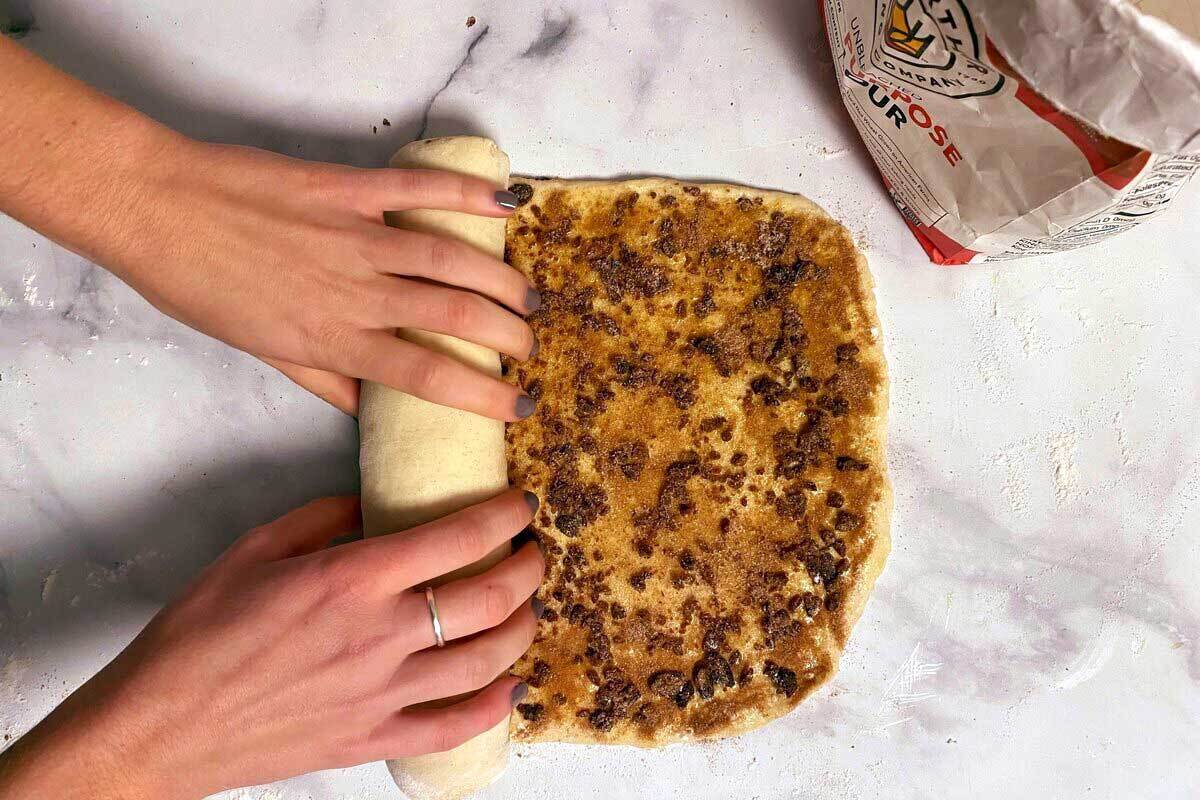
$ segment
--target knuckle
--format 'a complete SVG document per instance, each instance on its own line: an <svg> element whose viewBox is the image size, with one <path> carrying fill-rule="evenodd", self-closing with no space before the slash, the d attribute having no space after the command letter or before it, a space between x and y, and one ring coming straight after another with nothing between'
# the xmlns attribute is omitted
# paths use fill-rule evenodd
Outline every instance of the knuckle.
<svg viewBox="0 0 1200 800"><path fill-rule="evenodd" d="M446 301L445 309L446 323L456 330L479 330L487 317L488 302L478 295L463 291L455 291Z"/></svg>
<svg viewBox="0 0 1200 800"><path fill-rule="evenodd" d="M302 162L295 166L303 184L308 191L317 196L325 196L334 190L341 188L341 173L337 170L331 169L326 165L309 162Z"/></svg>
<svg viewBox="0 0 1200 800"><path fill-rule="evenodd" d="M473 330L479 328L483 315L483 300L476 295L464 292L456 292L447 299L444 311L446 323L450 330L456 331Z"/></svg>
<svg viewBox="0 0 1200 800"><path fill-rule="evenodd" d="M371 228L365 231L352 233L346 250L357 255L360 263L371 274L390 271L397 259L397 241L400 237L396 234L395 229L381 229Z"/></svg>
<svg viewBox="0 0 1200 800"><path fill-rule="evenodd" d="M453 749L463 743L469 737L456 726L446 725L435 730L431 738L432 752L445 752Z"/></svg>
<svg viewBox="0 0 1200 800"><path fill-rule="evenodd" d="M465 687L472 690L479 689L490 683L503 667L497 667L488 656L488 654L481 653L472 655L464 660L461 670L461 675Z"/></svg>
<svg viewBox="0 0 1200 800"><path fill-rule="evenodd" d="M427 181L424 173L416 170L406 169L394 170L395 187L398 193L409 196L417 200L423 200L428 191Z"/></svg>
<svg viewBox="0 0 1200 800"><path fill-rule="evenodd" d="M405 292L392 290L390 286L382 291L373 292L368 295L372 300L381 317L397 327L404 327L410 316L410 307Z"/></svg>
<svg viewBox="0 0 1200 800"><path fill-rule="evenodd" d="M447 188L449 196L458 204L465 204L468 193L468 181L463 175L453 174L448 177L448 183Z"/></svg>
<svg viewBox="0 0 1200 800"><path fill-rule="evenodd" d="M237 539L229 549L229 552L233 554L248 554L257 550L261 543L270 536L268 524L252 528Z"/></svg>
<svg viewBox="0 0 1200 800"><path fill-rule="evenodd" d="M465 518L457 526L453 536L453 540L459 556L463 559L464 563L470 563L478 560L486 551L486 539L484 529L476 522Z"/></svg>
<svg viewBox="0 0 1200 800"><path fill-rule="evenodd" d="M428 357L421 357L413 360L408 366L408 382L411 393L421 396L431 396L436 394L442 379L441 373L442 369L436 360Z"/></svg>
<svg viewBox="0 0 1200 800"><path fill-rule="evenodd" d="M439 237L434 237L429 244L428 258L430 271L435 276L446 276L454 274L459 257L458 246L455 242Z"/></svg>
<svg viewBox="0 0 1200 800"><path fill-rule="evenodd" d="M319 360L326 361L339 359L350 351L351 332L340 321L326 317L314 321L308 326L307 333L308 342L313 355Z"/></svg>
<svg viewBox="0 0 1200 800"><path fill-rule="evenodd" d="M318 561L314 570L315 574L313 578L319 587L322 595L326 598L332 600L343 600L356 597L361 588L361 578L350 569L348 563L341 559L327 558Z"/></svg>

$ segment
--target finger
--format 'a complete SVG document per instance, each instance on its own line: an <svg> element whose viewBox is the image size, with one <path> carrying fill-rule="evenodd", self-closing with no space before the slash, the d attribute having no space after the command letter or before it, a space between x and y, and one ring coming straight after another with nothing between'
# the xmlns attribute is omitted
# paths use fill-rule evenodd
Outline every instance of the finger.
<svg viewBox="0 0 1200 800"><path fill-rule="evenodd" d="M466 700L440 708L409 708L395 714L374 732L371 743L377 759L404 757L451 750L506 721L513 707L523 698L527 688L517 677L507 676L497 680L485 690Z"/></svg>
<svg viewBox="0 0 1200 800"><path fill-rule="evenodd" d="M337 496L317 499L271 522L253 529L236 541L223 558L229 561L243 563L261 563L304 555L322 550L335 538L358 529L361 524L359 496Z"/></svg>
<svg viewBox="0 0 1200 800"><path fill-rule="evenodd" d="M438 520L403 532L364 540L340 549L339 557L351 560L348 569L362 574L365 580L375 579L380 590L397 594L418 586L423 587L435 579L456 569L478 561L508 542L530 522L537 505L536 495L518 490L509 490L493 498Z"/></svg>
<svg viewBox="0 0 1200 800"><path fill-rule="evenodd" d="M361 201L374 215L386 211L402 211L416 209L432 209L462 212L481 216L498 217L508 216L517 205L516 195L483 179L451 172L435 170L386 168L362 170L357 175Z"/></svg>
<svg viewBox="0 0 1200 800"><path fill-rule="evenodd" d="M390 278L379 282L379 291L372 293L375 308L364 316L363 324L377 328L413 328L454 336L524 360L536 354L536 340L530 326L517 315L481 295L421 281Z"/></svg>
<svg viewBox="0 0 1200 800"><path fill-rule="evenodd" d="M401 678L397 681L396 693L398 705L408 705L451 697L481 689L506 672L521 658L533 642L537 626L537 616L530 603L526 601L503 624L471 639L439 649L427 649L408 656L403 663Z"/></svg>
<svg viewBox="0 0 1200 800"><path fill-rule="evenodd" d="M295 383L348 415L357 416L359 397L359 380L332 372L300 365L267 357L260 357L262 361L278 370Z"/></svg>
<svg viewBox="0 0 1200 800"><path fill-rule="evenodd" d="M400 339L385 331L364 331L347 359L361 378L383 384L433 403L452 407L500 420L515 421L530 416L535 410L535 402L518 388L467 366L453 358Z"/></svg>
<svg viewBox="0 0 1200 800"><path fill-rule="evenodd" d="M540 294L519 271L463 242L429 234L385 228L380 230L381 252L371 254L376 266L384 273L417 277L472 290L492 298L517 311L530 314L541 306Z"/></svg>
<svg viewBox="0 0 1200 800"><path fill-rule="evenodd" d="M545 562L537 545L531 542L512 555L479 575L453 581L435 588L435 600L444 640L459 639L503 624L538 590L544 576ZM398 617L404 621L402 628L413 636L409 649L418 650L433 646L436 642L429 620L429 611L424 592L405 592L401 597L398 609Z"/></svg>

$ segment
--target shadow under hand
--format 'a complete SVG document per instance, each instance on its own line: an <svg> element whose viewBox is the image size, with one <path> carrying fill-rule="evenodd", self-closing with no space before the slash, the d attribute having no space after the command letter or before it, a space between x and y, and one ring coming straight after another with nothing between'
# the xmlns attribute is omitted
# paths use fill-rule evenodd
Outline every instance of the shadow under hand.
<svg viewBox="0 0 1200 800"><path fill-rule="evenodd" d="M121 500L120 511L96 523L79 523L57 533L57 538L76 545L42 582L41 597L9 597L9 608L0 610L0 653L20 653L24 659L74 668L55 653L75 654L80 644L97 636L112 631L136 629L150 614L173 599L202 570L248 529L269 521L320 496L357 493L357 449L351 437L344 446L326 452L314 451L282 462L265 455L217 465L196 466L165 481L151 480ZM48 537L44 526L15 531L12 540L35 552ZM6 553L9 563L37 564L39 560L31 554Z"/></svg>
<svg viewBox="0 0 1200 800"><path fill-rule="evenodd" d="M69 17L57 17L52 25L40 25L25 0L0 0L0 21L7 17L22 28L21 45L68 73L183 134L204 141L251 146L302 159L364 167L381 167L399 147L418 137L470 134L486 135L472 119L452 114L432 116L428 112L390 117L386 126L380 118L372 131L337 133L317 124L320 120L283 125L272 119L268 110L255 113L243 107L235 108L180 94L178 81L171 82L143 53L120 41L96 41L96 34L80 22L76 25ZM361 108L348 108L343 118L361 117ZM335 109L323 114L323 119L340 118Z"/></svg>

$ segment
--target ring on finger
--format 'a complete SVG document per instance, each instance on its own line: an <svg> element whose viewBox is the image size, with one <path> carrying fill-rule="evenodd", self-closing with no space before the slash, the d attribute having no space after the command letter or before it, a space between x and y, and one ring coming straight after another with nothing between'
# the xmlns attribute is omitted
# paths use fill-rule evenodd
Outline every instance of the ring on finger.
<svg viewBox="0 0 1200 800"><path fill-rule="evenodd" d="M425 586L424 593L426 602L430 615L437 648L445 647L446 642L444 638L436 601L433 588L432 586Z"/></svg>

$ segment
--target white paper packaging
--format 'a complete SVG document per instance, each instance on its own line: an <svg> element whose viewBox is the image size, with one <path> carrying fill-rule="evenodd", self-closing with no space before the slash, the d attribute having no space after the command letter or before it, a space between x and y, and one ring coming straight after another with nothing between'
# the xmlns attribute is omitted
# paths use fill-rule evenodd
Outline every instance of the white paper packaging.
<svg viewBox="0 0 1200 800"><path fill-rule="evenodd" d="M820 0L844 102L904 219L934 263L961 264L1051 253L1090 244L1130 228L1164 208L1200 166L1200 0Z"/></svg>

